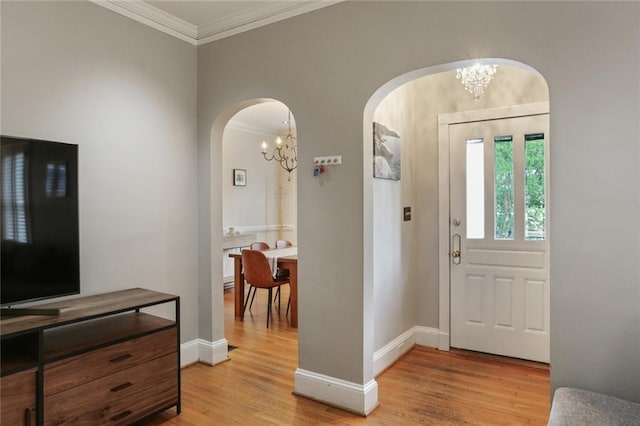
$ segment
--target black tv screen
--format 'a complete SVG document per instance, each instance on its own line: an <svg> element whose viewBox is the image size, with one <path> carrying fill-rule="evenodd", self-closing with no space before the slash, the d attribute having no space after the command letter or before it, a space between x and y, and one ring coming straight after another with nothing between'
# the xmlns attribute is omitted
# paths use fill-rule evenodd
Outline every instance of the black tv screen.
<svg viewBox="0 0 640 426"><path fill-rule="evenodd" d="M20 302L80 293L79 264L78 189L78 145L38 140L1 136L0 184L1 194L1 273L0 304L4 306Z"/></svg>

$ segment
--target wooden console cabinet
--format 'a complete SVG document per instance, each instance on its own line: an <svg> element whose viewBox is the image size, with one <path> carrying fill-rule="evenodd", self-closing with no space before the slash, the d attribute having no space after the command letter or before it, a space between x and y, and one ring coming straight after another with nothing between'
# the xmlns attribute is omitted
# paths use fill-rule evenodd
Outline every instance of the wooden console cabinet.
<svg viewBox="0 0 640 426"><path fill-rule="evenodd" d="M180 414L180 374L179 297L143 289L131 289L41 305L48 308L59 308L61 312L59 316L28 316L3 318L0 322L1 345L0 384L0 424L5 425L38 425L95 424L126 425L158 412L174 407ZM175 310L175 320L170 320L141 311L145 308L173 302Z"/></svg>

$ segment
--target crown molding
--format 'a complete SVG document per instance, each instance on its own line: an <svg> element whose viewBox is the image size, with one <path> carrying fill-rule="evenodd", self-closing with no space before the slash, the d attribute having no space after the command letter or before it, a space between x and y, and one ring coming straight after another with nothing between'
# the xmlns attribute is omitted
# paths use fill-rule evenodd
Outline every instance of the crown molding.
<svg viewBox="0 0 640 426"><path fill-rule="evenodd" d="M257 28L341 2L342 0L312 0L301 2L268 2L264 4L253 8L249 10L229 15L221 19L213 21L208 24L198 27L198 45L207 43Z"/></svg>
<svg viewBox="0 0 640 426"><path fill-rule="evenodd" d="M232 14L199 27L178 18L141 0L90 0L91 2L182 40L197 46L247 31L305 13L338 3L345 0L316 0L296 2L269 2L246 11Z"/></svg>
<svg viewBox="0 0 640 426"><path fill-rule="evenodd" d="M197 45L198 28L193 25L151 5L141 0L89 0L92 2L122 15L130 18L182 40L194 45Z"/></svg>

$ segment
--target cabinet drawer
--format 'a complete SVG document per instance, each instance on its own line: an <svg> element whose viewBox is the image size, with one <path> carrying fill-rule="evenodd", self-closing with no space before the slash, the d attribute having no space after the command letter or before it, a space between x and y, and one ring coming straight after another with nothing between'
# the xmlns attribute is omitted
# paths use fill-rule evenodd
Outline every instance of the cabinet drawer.
<svg viewBox="0 0 640 426"><path fill-rule="evenodd" d="M173 328L103 348L48 364L44 368L44 393L46 397L100 378L105 377L142 364L148 361L177 351L177 328Z"/></svg>
<svg viewBox="0 0 640 426"><path fill-rule="evenodd" d="M44 425L62 425L71 424L78 425L101 424L129 424L147 415L178 402L178 378L177 353L173 353L143 364L50 396L44 396Z"/></svg>
<svg viewBox="0 0 640 426"><path fill-rule="evenodd" d="M5 425L36 425L36 379L37 369L31 369L0 378L0 424Z"/></svg>

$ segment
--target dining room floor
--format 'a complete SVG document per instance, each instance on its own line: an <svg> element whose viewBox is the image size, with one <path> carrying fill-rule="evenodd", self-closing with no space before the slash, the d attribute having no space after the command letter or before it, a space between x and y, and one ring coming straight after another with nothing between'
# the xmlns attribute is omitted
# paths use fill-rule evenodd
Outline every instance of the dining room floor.
<svg viewBox="0 0 640 426"><path fill-rule="evenodd" d="M182 369L182 413L177 417L173 408L143 421L143 425L315 425L329 424L352 425L460 425L546 425L550 403L549 366L542 364L459 350L446 352L418 345L376 378L380 404L369 416L364 417L293 394L295 370L298 366L298 348L297 329L291 328L285 314L288 292L285 285L282 296L282 311L273 311L270 328L266 329L266 290L259 290L252 309L242 321L234 317L233 290L225 290L225 335L230 345L238 347L229 353L229 360L215 366L196 364Z"/></svg>

